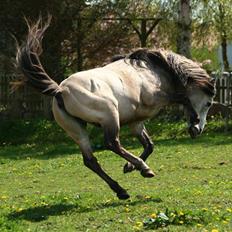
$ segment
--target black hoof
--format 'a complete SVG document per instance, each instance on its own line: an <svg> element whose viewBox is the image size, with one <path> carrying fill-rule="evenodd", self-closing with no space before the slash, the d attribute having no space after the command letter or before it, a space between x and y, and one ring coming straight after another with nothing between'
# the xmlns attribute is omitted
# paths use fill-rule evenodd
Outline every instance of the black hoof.
<svg viewBox="0 0 232 232"><path fill-rule="evenodd" d="M151 178L155 176L154 172L150 169L144 169L146 170L141 170L141 175L146 178Z"/></svg>
<svg viewBox="0 0 232 232"><path fill-rule="evenodd" d="M117 197L121 200L125 200L131 197L130 196L127 192L123 192L121 193L117 193Z"/></svg>
<svg viewBox="0 0 232 232"><path fill-rule="evenodd" d="M135 170L135 166L132 164L128 162L128 163L125 164L123 171L124 173L133 172L131 171Z"/></svg>

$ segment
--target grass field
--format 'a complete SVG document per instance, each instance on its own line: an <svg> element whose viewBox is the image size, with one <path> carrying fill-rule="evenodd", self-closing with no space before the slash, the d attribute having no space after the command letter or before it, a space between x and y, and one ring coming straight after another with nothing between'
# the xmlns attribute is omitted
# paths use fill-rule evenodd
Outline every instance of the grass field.
<svg viewBox="0 0 232 232"><path fill-rule="evenodd" d="M211 122L204 134L195 140L191 140L185 132L185 127L184 123L150 122L147 127L155 143L155 151L148 160L148 164L155 171L156 175L153 179L145 179L137 172L123 174L122 169L125 161L109 151L103 151L101 142L102 138L98 130L90 128L91 136L93 140L97 158L107 172L123 186L127 189L131 196L130 200L120 201L104 182L82 164L82 159L76 146L54 123L41 120L35 121L5 122L0 123L0 231L67 231L147 231L156 229L158 231L232 231L232 133L222 133L221 122ZM137 155L143 150L134 138L130 137L126 127L122 132L121 141L130 151Z"/></svg>

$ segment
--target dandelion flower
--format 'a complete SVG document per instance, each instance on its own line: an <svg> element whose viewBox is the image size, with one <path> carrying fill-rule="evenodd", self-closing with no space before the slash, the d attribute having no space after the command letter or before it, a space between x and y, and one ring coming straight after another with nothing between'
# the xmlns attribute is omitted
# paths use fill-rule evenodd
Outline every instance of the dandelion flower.
<svg viewBox="0 0 232 232"><path fill-rule="evenodd" d="M0 197L0 200L6 200L8 197L4 195Z"/></svg>
<svg viewBox="0 0 232 232"><path fill-rule="evenodd" d="M143 223L139 221L137 222L136 223L137 228L138 227L142 227L143 225Z"/></svg>
<svg viewBox="0 0 232 232"><path fill-rule="evenodd" d="M219 232L219 230L217 229L212 229L212 231L210 232Z"/></svg>
<svg viewBox="0 0 232 232"><path fill-rule="evenodd" d="M153 213L149 216L154 219L157 217L157 214L155 213Z"/></svg>
<svg viewBox="0 0 232 232"><path fill-rule="evenodd" d="M127 206L125 209L125 212L129 212L130 210Z"/></svg>

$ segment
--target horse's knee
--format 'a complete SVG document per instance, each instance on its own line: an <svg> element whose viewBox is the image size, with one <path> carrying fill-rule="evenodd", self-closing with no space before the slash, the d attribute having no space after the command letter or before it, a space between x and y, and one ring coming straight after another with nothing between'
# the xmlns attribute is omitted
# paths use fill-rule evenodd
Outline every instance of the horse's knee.
<svg viewBox="0 0 232 232"><path fill-rule="evenodd" d="M105 143L105 145L107 149L117 153L121 151L121 148L120 143L118 139L108 140L106 138Z"/></svg>

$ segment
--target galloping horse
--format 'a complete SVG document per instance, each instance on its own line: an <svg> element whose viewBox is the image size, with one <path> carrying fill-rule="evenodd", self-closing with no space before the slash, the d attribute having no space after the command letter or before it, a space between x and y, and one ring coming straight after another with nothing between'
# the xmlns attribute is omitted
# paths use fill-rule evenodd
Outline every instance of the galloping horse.
<svg viewBox="0 0 232 232"><path fill-rule="evenodd" d="M26 41L18 50L16 60L19 67L25 77L24 81L42 93L53 97L52 110L56 121L79 146L83 157L84 164L102 178L117 195L119 199L126 199L130 197L126 190L122 187L108 175L104 171L94 156L86 129L86 124L91 123L100 125L103 131L105 143L106 147L123 158L128 161L124 167L124 172L130 172L136 169L140 171L143 177L153 177L154 173L145 162L148 157L153 151L153 144L146 131L143 122L157 114L161 108L174 103L182 104L185 108L189 131L192 138L194 138L203 131L206 121L206 116L215 94L215 89L214 82L202 68L196 63L184 57L169 51L161 50L156 50L140 49L128 55L119 57L109 64L102 67L76 73L67 78L59 85L49 77L42 66L39 57L42 52L41 44L44 33L50 23L50 19L44 24L40 18L36 23L28 26L29 31ZM144 148L144 150L140 157L136 157L120 145L119 135L120 127L127 123L131 129L132 134L136 136Z"/></svg>

